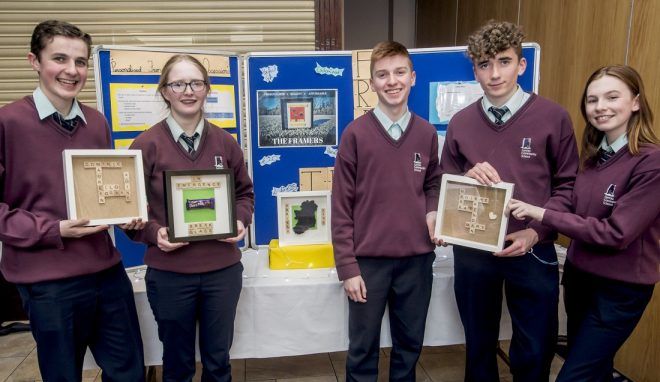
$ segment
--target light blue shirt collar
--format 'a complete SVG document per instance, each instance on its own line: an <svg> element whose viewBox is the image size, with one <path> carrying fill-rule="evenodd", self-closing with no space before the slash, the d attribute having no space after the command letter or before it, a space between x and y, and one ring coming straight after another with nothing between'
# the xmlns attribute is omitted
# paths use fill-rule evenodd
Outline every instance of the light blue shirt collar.
<svg viewBox="0 0 660 382"><path fill-rule="evenodd" d="M52 103L38 86L33 93L33 97L37 111L39 115L40 121L50 116L55 113L59 113ZM87 122L76 98L73 101L72 107L68 115L63 117L67 120L75 118L76 116L81 118L86 124Z"/></svg>
<svg viewBox="0 0 660 382"><path fill-rule="evenodd" d="M181 134L184 134L184 131L175 119L174 119L170 113L166 120L172 134L174 140L178 142L186 150L188 150L188 147L184 140L180 138ZM201 118L198 124L195 129L195 133L199 133L199 138L194 141L194 149L197 150L199 146L201 139L202 134L205 123L205 119Z"/></svg>
<svg viewBox="0 0 660 382"><path fill-rule="evenodd" d="M505 106L510 110L504 114L501 121L505 122L515 114L524 104L530 97L530 94L524 92L520 86L518 85L516 92L510 97L505 104L500 107L501 109ZM490 102L486 96L482 96L482 107L485 113L492 122L495 122L495 117L493 113L489 112L489 108L494 105Z"/></svg>
<svg viewBox="0 0 660 382"><path fill-rule="evenodd" d="M411 117L411 113L406 105L406 110L401 118L396 121L392 121L380 108L378 104L374 109L374 114L380 123L388 134L389 136L389 128L395 123L399 124L403 134L406 130L410 121Z"/></svg>
<svg viewBox="0 0 660 382"><path fill-rule="evenodd" d="M624 147L627 146L628 142L627 133L617 138L612 144L608 144L606 136L603 136L599 148L616 153L617 152Z"/></svg>

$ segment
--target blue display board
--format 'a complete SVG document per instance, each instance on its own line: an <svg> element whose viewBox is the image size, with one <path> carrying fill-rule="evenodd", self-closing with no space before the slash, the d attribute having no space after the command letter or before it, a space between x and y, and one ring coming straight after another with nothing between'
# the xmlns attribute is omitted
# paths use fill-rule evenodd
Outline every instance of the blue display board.
<svg viewBox="0 0 660 382"><path fill-rule="evenodd" d="M431 97L439 83L457 83L461 82L479 87L475 80L472 64L466 55L466 49L447 48L445 49L411 50L410 53L416 75L416 85L412 88L409 99L409 108L414 112L433 123L440 133L446 131L447 121L439 120L434 118ZM528 92L538 92L538 69L540 50L537 44L524 44L523 55L527 62L527 68L523 75L518 78L518 82L523 89Z"/></svg>
<svg viewBox="0 0 660 382"><path fill-rule="evenodd" d="M229 63L229 77L210 76L211 85L233 85L234 112L235 126L225 128L229 132L235 135L240 143L242 127L241 112L242 108L241 104L240 77L241 70L239 56L220 52L188 50L117 46L97 46L93 53L97 98L97 107L105 116L110 126L113 143L117 148L129 145L131 140L138 136L142 131L126 131L118 126L113 126L113 120L117 120L118 110L116 110L118 102L113 102L112 98L117 95L112 93L111 86L125 88L131 90L132 85L145 85L152 87L157 84L160 78L160 74L135 74L131 72L134 68L128 68L121 74L113 73L113 65L111 51L127 51L145 58L145 60L157 53L182 54L198 54L208 56L219 56L228 57ZM119 229L115 226L114 231L116 245L123 257L124 264L126 267L144 264L143 258L146 247L142 244L133 242ZM144 102L154 102L158 100L145 97Z"/></svg>
<svg viewBox="0 0 660 382"><path fill-rule="evenodd" d="M353 120L354 112L352 60L350 51L343 52L265 53L249 54L246 59L246 79L249 161L255 188L255 214L252 229L252 245L267 245L270 240L277 238L277 212L276 193L280 191L297 191L299 186L299 169L310 167L333 167L342 130ZM465 53L465 48L409 50L416 75L416 84L410 92L409 107L411 111L433 122L441 135L446 131L447 123L434 108L437 89L451 82L475 85L472 65ZM540 50L538 44L524 44L523 54L527 62L527 70L518 80L524 91L536 92L538 88ZM335 95L336 111L335 138L329 134L328 106ZM313 111L305 122L302 111L308 104ZM279 132L272 133L269 127L274 124L279 125ZM295 130L305 125L307 129ZM324 131L316 131L321 126Z"/></svg>
<svg viewBox="0 0 660 382"><path fill-rule="evenodd" d="M255 54L247 56L246 65L248 114L250 130L248 135L250 160L255 192L255 214L252 229L254 245L263 245L278 237L276 195L277 191L298 191L299 169L309 167L333 167L340 135L345 127L353 118L353 97L350 52L320 53L294 53ZM265 121L272 108L279 108L281 114L270 117L273 123L283 125L286 121L277 120L289 117L286 102L291 101L295 106L297 100L302 100L297 104L303 104L318 94L326 101L328 93L334 94L336 121L332 122L335 135L327 139L328 134L295 137L295 129L283 129L280 137L269 137ZM310 132L317 129L300 129ZM324 122L327 127L328 121L324 116Z"/></svg>

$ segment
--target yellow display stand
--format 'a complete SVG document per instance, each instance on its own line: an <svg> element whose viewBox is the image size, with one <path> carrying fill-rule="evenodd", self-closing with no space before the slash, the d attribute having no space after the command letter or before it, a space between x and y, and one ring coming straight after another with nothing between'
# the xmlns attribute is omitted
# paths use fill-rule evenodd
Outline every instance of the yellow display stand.
<svg viewBox="0 0 660 382"><path fill-rule="evenodd" d="M333 252L333 248L331 244L300 245L280 247L278 240L275 239L270 241L268 249L269 257L269 267L274 270L295 269L324 268L331 268L335 266Z"/></svg>

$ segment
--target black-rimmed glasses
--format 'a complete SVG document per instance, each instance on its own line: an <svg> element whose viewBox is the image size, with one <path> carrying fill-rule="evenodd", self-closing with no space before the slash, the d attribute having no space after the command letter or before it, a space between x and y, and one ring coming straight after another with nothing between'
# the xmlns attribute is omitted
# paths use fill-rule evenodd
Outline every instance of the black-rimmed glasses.
<svg viewBox="0 0 660 382"><path fill-rule="evenodd" d="M194 81L187 82L181 81L177 81L171 82L167 84L173 92L178 93L184 93L186 89L189 85L193 92L197 92L202 91L207 89L207 83L202 80L192 80Z"/></svg>

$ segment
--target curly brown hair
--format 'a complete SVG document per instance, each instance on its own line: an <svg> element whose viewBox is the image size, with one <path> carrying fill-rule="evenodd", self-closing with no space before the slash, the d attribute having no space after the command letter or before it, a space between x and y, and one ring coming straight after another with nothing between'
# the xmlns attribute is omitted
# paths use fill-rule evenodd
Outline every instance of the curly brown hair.
<svg viewBox="0 0 660 382"><path fill-rule="evenodd" d="M469 57L473 62L493 58L499 53L513 47L519 59L522 58L522 43L525 36L520 25L509 22L497 22L491 19L490 21L468 37L468 49L467 53Z"/></svg>

